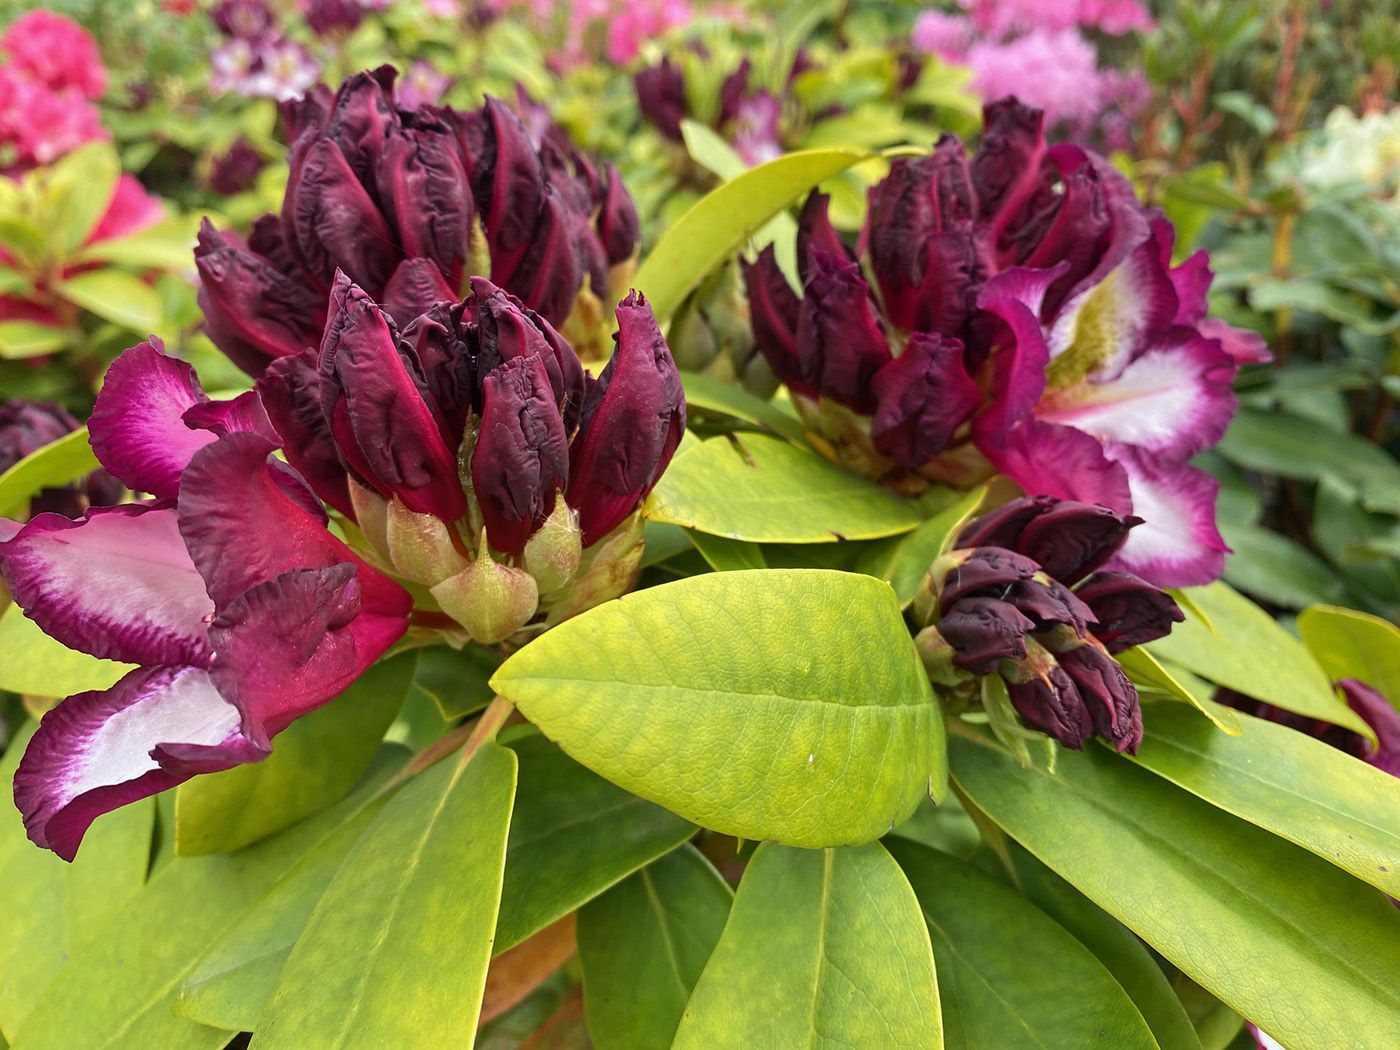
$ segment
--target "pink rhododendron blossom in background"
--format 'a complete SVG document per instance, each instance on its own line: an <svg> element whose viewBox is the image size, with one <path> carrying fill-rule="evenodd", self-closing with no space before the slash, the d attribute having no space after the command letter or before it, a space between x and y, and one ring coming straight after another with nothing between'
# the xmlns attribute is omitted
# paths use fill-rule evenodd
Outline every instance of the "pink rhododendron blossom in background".
<svg viewBox="0 0 1400 1050"><path fill-rule="evenodd" d="M611 4L612 9L607 16L609 20L607 57L616 64L625 64L636 57L645 41L659 36L673 28L688 24L693 18L693 10L687 0L652 0L644 3Z"/></svg>
<svg viewBox="0 0 1400 1050"><path fill-rule="evenodd" d="M936 55L943 60L957 64L962 63L973 36L971 24L966 18L939 10L929 10L922 13L916 21L911 36L911 41L917 50Z"/></svg>
<svg viewBox="0 0 1400 1050"><path fill-rule="evenodd" d="M1077 123L1091 120L1101 108L1102 89L1094 46L1073 28L1055 30L1036 28L1008 42L979 41L969 48L964 62L973 72L973 91L989 100L1015 93L1028 104L1045 111L1048 122L1054 124L1063 120Z"/></svg>
<svg viewBox="0 0 1400 1050"><path fill-rule="evenodd" d="M1036 29L1058 30L1076 27L1093 28L1112 35L1150 31L1155 25L1146 6L1137 0L962 0L961 6L967 11L974 27L983 34L1000 36L1012 32Z"/></svg>
<svg viewBox="0 0 1400 1050"><path fill-rule="evenodd" d="M452 79L439 71L428 60L420 59L412 64L405 73L403 79L397 86L397 102L403 109L414 110L426 105L436 105L451 85Z"/></svg>
<svg viewBox="0 0 1400 1050"><path fill-rule="evenodd" d="M74 90L56 92L9 67L0 68L0 149L10 154L0 162L6 172L20 172L49 163L88 142L105 140L109 137L101 122L99 113L91 103Z"/></svg>
<svg viewBox="0 0 1400 1050"><path fill-rule="evenodd" d="M783 152L780 136L779 120L781 113L781 105L778 99L768 92L761 92L738 103L733 120L733 143L737 152L747 165L754 166L780 156Z"/></svg>
<svg viewBox="0 0 1400 1050"><path fill-rule="evenodd" d="M453 19L461 17L462 11L458 0L422 0L422 6L425 13L438 18L449 18Z"/></svg>
<svg viewBox="0 0 1400 1050"><path fill-rule="evenodd" d="M10 68L57 92L71 89L88 99L98 99L105 91L107 75L95 42L91 36L70 19L45 10L36 10L14 21L0 38L0 49L9 55Z"/></svg>

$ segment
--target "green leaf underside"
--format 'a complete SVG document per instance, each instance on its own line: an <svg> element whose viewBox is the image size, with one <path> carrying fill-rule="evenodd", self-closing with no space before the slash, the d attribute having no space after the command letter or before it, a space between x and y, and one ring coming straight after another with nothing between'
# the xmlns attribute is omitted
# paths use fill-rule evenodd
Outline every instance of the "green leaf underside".
<svg viewBox="0 0 1400 1050"><path fill-rule="evenodd" d="M1331 722L1372 737L1371 729L1337 697L1327 677L1304 646L1261 609L1222 582L1186 592L1209 619L1209 627L1193 614L1175 627L1170 635L1148 644L1147 649L1160 660L1180 666L1220 685L1297 713Z"/></svg>
<svg viewBox="0 0 1400 1050"><path fill-rule="evenodd" d="M809 447L762 434L710 438L674 459L651 496L646 511L650 520L668 522L720 536L762 543L827 543L842 540L876 539L911 531L922 521L915 506L879 486L827 461Z"/></svg>
<svg viewBox="0 0 1400 1050"><path fill-rule="evenodd" d="M518 786L511 824L494 954L507 950L691 837L697 830L693 824L606 781L574 761L546 739L535 733L511 744L519 760Z"/></svg>
<svg viewBox="0 0 1400 1050"><path fill-rule="evenodd" d="M618 785L707 827L740 837L816 847L872 840L906 818L925 795L941 796L946 774L943 719L889 586L868 576L824 570L761 570L714 573L659 586L606 603L553 629L505 661L492 684L572 757Z"/></svg>
<svg viewBox="0 0 1400 1050"><path fill-rule="evenodd" d="M1137 1008L1107 970L1080 942L1026 899L955 858L905 839L892 839L888 847L912 884L931 938L942 1005L945 1045L952 1050L979 1050L997 1045L1072 1050L1091 1046L1156 1050L1157 1044Z"/></svg>
<svg viewBox="0 0 1400 1050"><path fill-rule="evenodd" d="M184 857L237 849L282 829L344 796L358 781L375 756L386 729L398 711L414 674L418 654L410 652L373 666L333 701L298 720L276 738L272 755L263 761L192 779L176 789L176 852Z"/></svg>
<svg viewBox="0 0 1400 1050"><path fill-rule="evenodd" d="M257 1037L260 1046L298 1048L381 1046L470 1046L475 1034L497 915L516 773L514 753L488 741L463 764L456 757L414 778L381 810L342 863L286 961Z"/></svg>
<svg viewBox="0 0 1400 1050"><path fill-rule="evenodd" d="M674 1044L675 1050L709 1050L721 1046L840 1048L872 1047L942 1048L938 987L930 943L913 890L895 862L879 843L812 851L764 843L749 862L724 931L686 1007Z"/></svg>
<svg viewBox="0 0 1400 1050"><path fill-rule="evenodd" d="M984 812L1032 853L1202 985L1287 1046L1389 1048L1400 1044L1400 989L1390 977L1400 971L1400 916L1383 895L1307 852L1203 802L1100 747L1081 752L1059 751L1055 775L1039 768L1023 768L993 745L958 737L950 741L956 781Z"/></svg>
<svg viewBox="0 0 1400 1050"><path fill-rule="evenodd" d="M690 995L718 941L730 912L733 895L727 884L697 850L687 844L655 861L584 906L578 914L577 934L579 958L583 971L585 1009L590 1037L597 1050L668 1050Z"/></svg>
<svg viewBox="0 0 1400 1050"><path fill-rule="evenodd" d="M1224 737L1182 708L1158 707L1149 710L1146 738L1135 760L1146 768L1220 808L1283 837L1395 897L1400 897L1400 779L1374 768L1329 745L1276 723L1241 715L1242 734L1235 737Z"/></svg>

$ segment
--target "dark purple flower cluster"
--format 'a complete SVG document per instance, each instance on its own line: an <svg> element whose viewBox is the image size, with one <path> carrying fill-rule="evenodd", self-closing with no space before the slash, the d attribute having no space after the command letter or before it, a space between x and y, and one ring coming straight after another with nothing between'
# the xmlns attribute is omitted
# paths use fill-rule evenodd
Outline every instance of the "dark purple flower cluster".
<svg viewBox="0 0 1400 1050"><path fill-rule="evenodd" d="M1184 617L1170 596L1130 573L1101 571L1139 520L1104 507L1044 497L1016 499L966 526L950 550L934 562L915 603L916 614L927 624L916 641L932 674L959 677L999 675L1021 720L1074 749L1096 734L1121 751L1135 752L1143 736L1137 691L1111 654L1165 635Z"/></svg>
<svg viewBox="0 0 1400 1050"><path fill-rule="evenodd" d="M1047 145L1042 113L1007 98L986 107L983 140L970 158L959 140L945 135L927 156L895 159L887 177L872 188L857 252L848 247L828 220L826 198L814 193L802 211L797 242L801 295L790 287L770 247L744 268L756 345L788 388L816 443L830 458L903 492L916 492L934 482L966 488L999 471L1031 493L1092 502L1146 518L1114 563L1165 586L1205 583L1219 576L1226 548L1215 526L1216 483L1188 460L1220 439L1236 408L1230 385L1241 362L1266 358L1260 339L1205 317L1211 274L1204 251L1172 266L1173 229L1105 159L1072 144Z"/></svg>
<svg viewBox="0 0 1400 1050"><path fill-rule="evenodd" d="M627 272L638 242L637 211L613 167L597 168L577 150L562 148L555 139L536 145L516 115L495 99L473 113L426 105L408 111L396 105L393 69L386 67L350 77L334 95L322 88L283 110L292 145L290 177L281 213L257 219L246 242L205 223L196 252L207 330L217 346L255 377L275 358L295 355L319 343L335 273L339 269L404 326L435 303L463 296L468 274L483 274L571 335L576 346L597 336L565 325L576 312L596 325L604 298Z"/></svg>
<svg viewBox="0 0 1400 1050"><path fill-rule="evenodd" d="M74 417L60 406L17 399L0 401L0 475L32 453L76 430L80 425ZM87 506L101 506L118 502L122 495L122 486L104 470L96 470L80 481L69 485L42 489L30 502L30 512L35 515L51 511L72 518L81 515Z"/></svg>
<svg viewBox="0 0 1400 1050"><path fill-rule="evenodd" d="M727 137L745 162L754 166L782 153L779 122L782 110L781 101L772 94L753 85L751 62L746 58L722 79L714 110L708 123ZM668 56L634 76L635 91L642 116L668 138L676 142L682 142L681 122L688 117L695 117L687 92L685 64ZM706 56L701 48L692 56L702 63Z"/></svg>

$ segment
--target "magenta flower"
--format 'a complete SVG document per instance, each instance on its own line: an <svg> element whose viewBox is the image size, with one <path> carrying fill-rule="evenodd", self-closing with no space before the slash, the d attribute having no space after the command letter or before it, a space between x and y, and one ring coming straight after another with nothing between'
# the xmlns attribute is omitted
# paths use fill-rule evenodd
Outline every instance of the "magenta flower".
<svg viewBox="0 0 1400 1050"><path fill-rule="evenodd" d="M80 652L141 665L108 690L70 696L43 718L16 774L16 799L32 841L72 860L87 828L99 814L176 785L193 776L265 758L278 731L340 693L406 631L411 602L406 591L334 538L306 482L270 455L280 443L253 393L224 403L208 400L188 366L168 358L154 341L130 349L111 367L90 423L92 446L105 467L131 489L152 494L154 500L90 510L80 521L41 513L0 546L0 566L17 602L48 634Z"/></svg>
<svg viewBox="0 0 1400 1050"><path fill-rule="evenodd" d="M1215 525L1216 482L1187 461L1220 439L1235 410L1230 384L1241 362L1267 358L1260 341L1204 316L1211 275L1204 251L1171 267L1172 229L1161 215L1138 202L1128 182L1099 156L1069 144L1046 147L1041 112L1006 99L987 108L983 143L969 162L960 143L947 135L926 158L895 160L886 179L872 189L861 248L876 287L827 221L824 197L809 198L798 228L802 297L787 286L770 249L744 268L756 344L794 395L794 403L828 456L904 492L916 493L932 482L965 486L1001 471L1028 492L1099 504L1143 519L1111 564L1164 587L1205 583L1220 575L1225 549Z"/></svg>
<svg viewBox="0 0 1400 1050"><path fill-rule="evenodd" d="M637 244L636 210L612 167L598 171L580 154L552 139L536 147L519 120L501 103L491 98L480 111L465 113L425 105L410 111L397 106L393 70L387 67L348 79L334 96L322 89L284 111L292 139L291 172L281 214L258 219L246 243L205 224L196 253L207 329L213 341L241 367L256 377L275 358L296 354L320 342L327 294L339 269L404 325L438 301L458 298L464 289L468 256L478 236L490 255L490 277L555 324L563 324L589 295L593 314L602 313L598 301L631 260Z"/></svg>
<svg viewBox="0 0 1400 1050"><path fill-rule="evenodd" d="M0 37L0 49L9 55L9 68L56 93L71 91L88 100L99 99L105 90L107 75L96 44L92 37L72 20L41 8L17 18Z"/></svg>

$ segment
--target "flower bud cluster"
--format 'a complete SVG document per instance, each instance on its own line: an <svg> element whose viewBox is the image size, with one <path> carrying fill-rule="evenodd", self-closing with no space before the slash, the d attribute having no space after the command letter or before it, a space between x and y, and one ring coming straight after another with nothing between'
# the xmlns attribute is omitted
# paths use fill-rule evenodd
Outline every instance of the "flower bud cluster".
<svg viewBox="0 0 1400 1050"><path fill-rule="evenodd" d="M558 135L536 144L518 118L503 103L490 98L479 112L424 105L408 110L396 101L393 68L384 67L348 78L334 95L322 87L282 111L292 143L289 180L280 215L259 218L246 241L204 224L196 252L207 331L218 347L255 377L272 361L316 345L327 317L325 304L337 271L343 271L403 327L439 301L460 299L469 274L485 274L551 323L569 330L579 351L594 350L607 300L629 280L639 235L636 210L613 167L598 168Z"/></svg>
<svg viewBox="0 0 1400 1050"><path fill-rule="evenodd" d="M1138 520L1095 505L1039 497L1017 499L967 525L950 550L934 561L914 602L914 616L925 626L915 640L932 679L953 689L977 677L999 675L1020 720L1074 749L1096 734L1120 751L1135 752L1143 735L1138 693L1112 654L1165 635L1184 616L1169 595L1129 573L1098 571L1122 544Z"/></svg>

